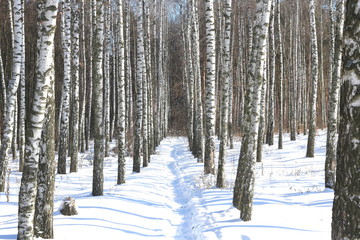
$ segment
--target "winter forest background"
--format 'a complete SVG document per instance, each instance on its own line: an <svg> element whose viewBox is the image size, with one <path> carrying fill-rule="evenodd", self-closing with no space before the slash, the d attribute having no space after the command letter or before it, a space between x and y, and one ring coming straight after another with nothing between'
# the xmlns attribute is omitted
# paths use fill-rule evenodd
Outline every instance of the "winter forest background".
<svg viewBox="0 0 360 240"><path fill-rule="evenodd" d="M226 205L241 212L235 219L244 223L253 221L253 205L258 186L269 187L258 174L268 172L269 162L284 164L282 157L304 155L291 164L313 163L323 182L321 188L309 191L334 195L331 225L331 239L360 239L360 126L360 35L360 0L253 0L249 1L223 0L90 0L41 0L35 1L13 0L0 0L0 75L1 85L0 112L1 136L0 163L0 217L12 217L15 213L4 216L2 212L13 200L16 208L17 239L54 238L54 203L59 202L56 187L60 176L83 176L80 171L91 168L91 197L105 196L108 170L107 159L112 159L115 179L112 183L119 187L126 186L128 177L132 181L136 172L140 182L152 165L157 176L168 165L169 177L165 173L163 181L173 181L171 173L197 189L211 189L231 193ZM176 239L209 239L204 231L180 223L182 230L175 233ZM191 185L187 168L196 164L201 171L202 184ZM177 203L194 201L195 195L183 188L174 190ZM205 191L197 204L191 204L190 215L198 205L205 206ZM201 214L212 216L215 230L219 219L205 209ZM83 166L83 156L90 156L90 165ZM218 229L217 239L226 239L225 233ZM293 146L284 154L280 151L289 145ZM319 150L318 143L323 143L324 151ZM230 215L224 210L222 217Z"/></svg>

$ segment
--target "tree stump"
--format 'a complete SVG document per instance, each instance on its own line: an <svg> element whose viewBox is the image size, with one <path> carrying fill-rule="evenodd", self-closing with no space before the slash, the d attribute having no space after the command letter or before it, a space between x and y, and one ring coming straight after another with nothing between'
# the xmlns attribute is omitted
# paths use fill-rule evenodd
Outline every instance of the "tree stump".
<svg viewBox="0 0 360 240"><path fill-rule="evenodd" d="M60 213L67 216L77 215L78 213L77 208L75 203L75 199L69 196L69 197L64 198L60 206Z"/></svg>

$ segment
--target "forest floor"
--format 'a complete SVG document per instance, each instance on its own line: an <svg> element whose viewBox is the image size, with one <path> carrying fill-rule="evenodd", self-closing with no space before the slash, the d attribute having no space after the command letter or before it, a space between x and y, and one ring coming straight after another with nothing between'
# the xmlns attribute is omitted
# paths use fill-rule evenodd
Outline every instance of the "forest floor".
<svg viewBox="0 0 360 240"><path fill-rule="evenodd" d="M284 136L283 150L278 150L276 146L264 146L263 162L256 165L256 176L253 215L252 221L244 222L239 219L239 211L232 206L232 192L240 148L240 142L235 142L235 149L229 150L226 162L227 186L224 190L214 187L216 178L203 175L203 164L197 162L188 150L187 140L183 137L171 137L164 139L152 157L148 168L141 168L141 173L132 173L132 160L127 158L127 183L121 186L116 185L117 169L117 157L113 154L105 159L104 170L104 196L98 197L91 196L92 180L92 152L80 155L80 169L78 173L56 176L54 227L55 239L123 239L128 240L157 239L197 240L206 239L277 240L330 239L333 191L324 189L324 171L326 131L319 131L316 141L315 158L305 158L307 136L299 135L297 141L291 142L288 135ZM18 193L21 177L18 171L13 170L10 175L11 188L8 194L0 193L0 239L16 239L17 227L17 211ZM58 209L62 199L68 196L74 197L80 214L73 216L62 216ZM17 169L17 161L10 163L11 169Z"/></svg>

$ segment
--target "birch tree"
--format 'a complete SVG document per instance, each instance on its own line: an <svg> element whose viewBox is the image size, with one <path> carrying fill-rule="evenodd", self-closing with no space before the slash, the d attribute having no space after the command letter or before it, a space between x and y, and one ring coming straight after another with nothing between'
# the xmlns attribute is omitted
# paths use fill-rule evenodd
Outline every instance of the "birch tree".
<svg viewBox="0 0 360 240"><path fill-rule="evenodd" d="M317 95L318 73L319 69L318 68L318 54L317 41L316 28L315 9L314 0L309 0L310 16L310 22L311 44L311 66L312 70L311 74L312 78L312 83L310 99L309 112L309 132L307 146L307 150L306 157L314 157L315 136L316 130L316 107Z"/></svg>
<svg viewBox="0 0 360 240"><path fill-rule="evenodd" d="M144 58L143 25L143 4L142 0L137 0L137 10L136 14L137 22L137 53L136 86L137 95L136 98L136 115L135 130L134 149L133 172L140 172L141 160L141 155L142 141L141 137L142 129L143 107L143 82Z"/></svg>
<svg viewBox="0 0 360 240"><path fill-rule="evenodd" d="M125 154L125 120L126 122L125 113L126 109L125 102L125 56L124 52L125 45L123 31L123 9L122 0L117 0L117 19L116 17L117 24L117 28L118 62L118 82L117 86L118 96L118 149L119 153L118 154L118 171L117 184L121 184L125 183L125 176L126 168L125 161L126 163Z"/></svg>
<svg viewBox="0 0 360 240"><path fill-rule="evenodd" d="M80 0L72 0L72 14L71 12L72 20L72 41L71 45L72 49L72 70L71 68L72 74L71 80L72 84L72 103L71 105L72 109L71 114L72 112L72 128L71 126L72 134L70 156L70 172L78 172L78 162L79 140L79 82L80 60L80 50L79 46L80 40L80 5Z"/></svg>
<svg viewBox="0 0 360 240"><path fill-rule="evenodd" d="M38 185L36 197L35 207L34 228L35 236L47 239L51 239L54 237L53 222L54 201L55 183L55 172L56 168L55 155L55 87L55 79L51 78L50 87L48 95L48 101L46 106L45 121L43 126L43 130L40 142L39 167L38 172Z"/></svg>
<svg viewBox="0 0 360 240"><path fill-rule="evenodd" d="M34 235L34 224L35 202L38 184L37 179L39 159L39 151L43 126L45 120L47 99L52 88L51 84L54 80L54 38L56 27L57 5L59 1L53 0L38 1L37 7L38 11L38 30L37 51L36 76L34 93L31 110L29 118L26 139L26 149L24 171L22 176L19 197L18 220L18 234L17 238L22 240L33 239Z"/></svg>
<svg viewBox="0 0 360 240"><path fill-rule="evenodd" d="M100 0L96 0L96 15L95 21L96 23L94 31L93 46L93 91L94 103L93 107L94 111L94 150L93 173L93 179L92 196L99 196L103 195L103 187L104 177L103 173L104 153L104 147L105 143L104 136L103 99L103 53L104 31L104 1Z"/></svg>
<svg viewBox="0 0 360 240"><path fill-rule="evenodd" d="M215 154L215 116L216 112L215 99L215 85L216 69L216 65L215 34L214 11L214 0L206 0L205 4L206 18L206 34L207 52L206 75L206 100L205 104L206 112L205 116L206 118L206 134L205 147L204 170L204 174L215 174L215 164L214 160Z"/></svg>
<svg viewBox="0 0 360 240"><path fill-rule="evenodd" d="M64 73L62 93L61 100L61 109L59 141L58 158L58 165L57 170L58 174L66 174L66 163L68 146L69 136L69 128L70 96L71 72L71 55L72 57L71 48L71 0L63 0L62 29L62 43L64 63Z"/></svg>
<svg viewBox="0 0 360 240"><path fill-rule="evenodd" d="M269 88L268 95L269 93L268 106L268 123L267 130L266 141L271 147L274 143L274 102L275 94L274 96L275 88L275 78L276 74L275 66L276 68L275 61L276 57L275 44L275 32L274 28L275 22L275 1L272 1L271 11L271 15L269 29Z"/></svg>
<svg viewBox="0 0 360 240"><path fill-rule="evenodd" d="M254 163L256 155L255 152L256 147L259 121L259 103L261 91L261 87L263 83L264 75L264 68L266 52L270 14L271 0L257 0L256 7L256 16L254 28L254 42L249 65L248 74L248 81L246 101L244 132L238 166L234 189L233 204L236 208L240 210L240 218L245 221L251 220L252 212L252 204L254 191L255 171Z"/></svg>
<svg viewBox="0 0 360 240"><path fill-rule="evenodd" d="M221 113L221 128L219 157L217 179L216 186L220 188L225 187L225 168L226 150L228 142L228 123L229 111L232 111L229 108L229 87L231 75L230 47L231 27L231 0L226 0L223 4L224 21L223 36L223 40L222 59L223 63L222 72L222 90Z"/></svg>
<svg viewBox="0 0 360 240"><path fill-rule="evenodd" d="M282 149L283 147L283 120L284 116L283 111L283 82L284 74L283 53L283 46L281 22L281 15L280 0L277 0L276 6L277 8L277 23L278 29L277 33L278 47L279 69L278 83L278 109L279 113L278 122L278 132L279 130L278 137L278 149Z"/></svg>
<svg viewBox="0 0 360 240"><path fill-rule="evenodd" d="M195 104L194 127L194 145L193 149L195 157L198 159L198 162L203 162L204 154L203 129L203 118L202 95L201 81L200 64L200 52L199 46L200 48L199 37L199 26L197 0L190 0L191 5L192 33L191 37L192 39L192 47L194 78L194 95L195 99L194 106Z"/></svg>
<svg viewBox="0 0 360 240"><path fill-rule="evenodd" d="M341 88L340 113L340 119L337 155L337 167L332 218L332 240L356 240L360 239L360 195L359 197L360 187L359 183L360 175L360 115L360 37L359 31L360 19L360 0L348 0L346 3L346 10L344 35L343 80ZM341 1L341 5L346 1Z"/></svg>
<svg viewBox="0 0 360 240"><path fill-rule="evenodd" d="M24 52L23 51L24 49L23 12L22 6L23 8L22 0L14 0L14 19L13 42L13 51L12 74L11 79L9 80L6 93L6 102L5 117L3 120L3 124L2 139L0 153L0 192L3 192L5 189L5 172L6 174L11 149L11 145L14 134L14 126L15 113L17 109L17 92L20 80L21 74L21 69L23 61Z"/></svg>
<svg viewBox="0 0 360 240"><path fill-rule="evenodd" d="M334 57L333 62L334 66L332 68L333 72L330 78L331 87L329 99L328 114L327 137L326 149L325 172L325 187L330 188L334 188L335 184L336 156L336 134L338 130L337 126L337 122L339 99L340 84L341 80L342 60L343 37L344 21L344 11L345 5L343 0L340 0L337 5L337 16L336 25ZM330 6L333 6L332 0L330 0Z"/></svg>

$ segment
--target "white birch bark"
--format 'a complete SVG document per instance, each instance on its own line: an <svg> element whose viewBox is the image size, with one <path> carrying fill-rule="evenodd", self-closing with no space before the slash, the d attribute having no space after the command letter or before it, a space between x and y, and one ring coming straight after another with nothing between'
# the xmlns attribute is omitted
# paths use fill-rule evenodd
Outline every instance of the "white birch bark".
<svg viewBox="0 0 360 240"><path fill-rule="evenodd" d="M344 0L338 2L336 11L337 15L336 21L335 42L334 57L333 61L334 65L332 74L330 78L331 80L330 84L331 84L329 99L328 113L327 136L326 150L325 171L325 187L330 188L335 188L336 172L336 154L337 146L336 148L337 141L336 134L338 130L337 121L338 114L337 112L339 101L341 77L342 66L343 44L344 18L345 5ZM333 7L332 0L330 0L331 7Z"/></svg>
<svg viewBox="0 0 360 240"><path fill-rule="evenodd" d="M104 138L104 120L103 113L104 115L103 104L103 70L104 24L104 8L105 2L102 0L96 0L96 8L95 19L93 19L95 22L94 28L93 49L93 97L94 103L93 107L94 111L94 151L93 174L93 179L92 196L99 196L103 195L103 191L104 175L103 171L105 139Z"/></svg>
<svg viewBox="0 0 360 240"><path fill-rule="evenodd" d="M61 110L59 141L58 158L58 165L57 170L58 174L66 174L66 163L68 146L69 136L69 125L70 99L71 71L71 55L72 57L71 48L71 0L63 0L63 12L62 16L63 20L62 37L62 41L64 64L64 71L63 86L61 100L62 105Z"/></svg>
<svg viewBox="0 0 360 240"><path fill-rule="evenodd" d="M109 156L110 129L110 63L111 47L112 49L111 42L111 29L110 14L111 0L105 0L104 5L104 22L105 20L104 29L104 35L105 33L104 40L104 115L105 147L105 157Z"/></svg>
<svg viewBox="0 0 360 240"><path fill-rule="evenodd" d="M80 55L80 50L79 46L80 40L80 0L72 0L72 35L72 61L72 75L71 79L72 85L72 105L71 103L72 111L71 109L72 117L72 137L71 141L70 162L70 172L78 172L78 162L79 140L79 87Z"/></svg>
<svg viewBox="0 0 360 240"><path fill-rule="evenodd" d="M231 31L231 0L226 0L223 4L224 24L223 31L223 39L222 60L223 64L222 69L222 90L221 113L221 122L220 145L218 165L218 169L216 185L219 188L225 188L225 163L227 151L226 150L228 142L228 130L229 106L229 87L231 75L230 45Z"/></svg>
<svg viewBox="0 0 360 240"><path fill-rule="evenodd" d="M205 110L206 130L204 168L204 174L215 174L215 160L214 162L215 154L215 116L216 112L215 93L215 89L216 81L215 83L216 71L216 57L215 40L214 5L214 0L206 0L205 4L206 22L206 34L207 52L206 75L206 87L205 85L206 93Z"/></svg>
<svg viewBox="0 0 360 240"><path fill-rule="evenodd" d="M360 63L360 34L359 30L360 22L360 0L342 0L340 4L346 3L345 13L343 58L342 65L343 65L341 89L339 136L338 141L336 179L332 216L332 240L356 240L360 239L360 187L359 183L360 175L360 166L359 162L360 150Z"/></svg>
<svg viewBox="0 0 360 240"><path fill-rule="evenodd" d="M55 172L56 168L55 155L55 78L52 78L50 84L48 96L48 101L46 105L45 121L43 127L40 143L38 178L38 184L35 207L34 228L35 236L39 238L50 239L54 238L53 221L54 203L55 181Z"/></svg>
<svg viewBox="0 0 360 240"><path fill-rule="evenodd" d="M318 67L318 54L317 41L316 28L315 9L314 0L309 0L310 16L310 22L311 44L311 64L312 72L311 70L312 79L312 83L310 99L309 114L309 132L307 146L307 150L306 157L314 157L315 136L316 130L316 110L317 96L318 74L319 70Z"/></svg>
<svg viewBox="0 0 360 240"><path fill-rule="evenodd" d="M279 113L278 126L278 149L282 149L283 147L283 125L284 113L283 104L284 100L283 93L284 71L283 48L282 29L281 26L281 9L280 0L277 0L276 6L277 10L277 23L278 29L277 33L278 47L279 67L278 86L278 109Z"/></svg>
<svg viewBox="0 0 360 240"><path fill-rule="evenodd" d="M275 46L275 33L274 29L275 21L275 1L272 1L271 12L271 16L269 30L269 37L270 41L269 52L269 87L268 110L268 121L266 142L271 146L274 144L274 114L275 84L275 78L276 74L275 66L276 68L275 61L276 57Z"/></svg>
<svg viewBox="0 0 360 240"><path fill-rule="evenodd" d="M255 173L255 165L254 167L255 157L256 141L258 133L259 117L259 103L261 91L261 87L263 83L264 75L264 68L266 52L270 14L271 0L257 0L256 9L256 18L254 28L254 40L253 49L251 53L251 60L249 64L248 77L248 84L246 106L246 116L244 128L244 134L242 142L236 179L234 189L233 205L240 210L240 218L245 221L251 220L252 212L252 204L254 191Z"/></svg>
<svg viewBox="0 0 360 240"><path fill-rule="evenodd" d="M194 76L194 93L195 99L194 106L195 104L194 137L194 146L193 148L195 157L198 159L198 162L204 162L204 157L203 124L203 118L202 95L200 65L200 59L199 26L197 0L190 0L191 4L192 12L192 47L193 62Z"/></svg>
<svg viewBox="0 0 360 240"><path fill-rule="evenodd" d="M125 114L126 110L125 103L125 45L123 31L123 7L122 0L117 0L117 19L116 17L117 24L117 39L119 48L118 51L118 82L117 86L118 96L118 152L119 150L118 157L118 171L117 184L121 184L125 183L126 164L125 153L125 135L126 131L125 126L126 118Z"/></svg>
<svg viewBox="0 0 360 240"><path fill-rule="evenodd" d="M19 171L22 171L23 169L24 160L25 156L25 129L26 109L26 105L25 97L26 99L25 88L25 35L25 28L23 23L21 26L21 31L23 35L22 42L22 54L20 72L20 95L19 116L19 167ZM22 9L21 14L23 19L24 19L24 15L25 3L26 2L22 1Z"/></svg>
<svg viewBox="0 0 360 240"><path fill-rule="evenodd" d="M35 201L37 190L37 180L39 157L39 152L42 130L45 119L46 107L49 94L51 90L51 82L54 81L54 38L56 27L57 5L59 1L53 0L38 1L37 7L39 15L38 22L38 34L37 51L38 53L36 67L36 80L31 112L30 112L28 132L26 139L26 150L24 170L22 177L19 195L18 228L18 234L17 239L22 240L33 239L34 235L34 223Z"/></svg>
<svg viewBox="0 0 360 240"><path fill-rule="evenodd" d="M143 41L143 46L144 50L142 58L143 63L142 64L143 69L142 70L142 99L143 97L142 104L142 109L143 113L142 122L142 143L143 163L143 167L147 167L148 166L149 158L148 137L148 77L147 70L148 70L146 66L147 64L146 49L146 18L145 1L143 0L142 3L142 34L140 34L140 38L142 35Z"/></svg>
<svg viewBox="0 0 360 240"><path fill-rule="evenodd" d="M15 114L17 107L17 92L20 80L22 63L23 61L24 32L23 31L23 17L22 0L14 0L14 17L13 50L12 76L8 83L6 97L6 104L5 119L3 119L3 126L2 139L0 153L0 192L3 192L5 187L5 174L7 169L11 147L12 140L14 132L14 120Z"/></svg>
<svg viewBox="0 0 360 240"><path fill-rule="evenodd" d="M140 172L141 160L142 139L141 134L142 136L143 104L143 81L144 73L143 75L144 67L144 52L143 21L143 0L137 0L136 14L137 24L137 55L136 84L136 89L137 93L136 100L136 117L135 130L134 149L133 172Z"/></svg>

